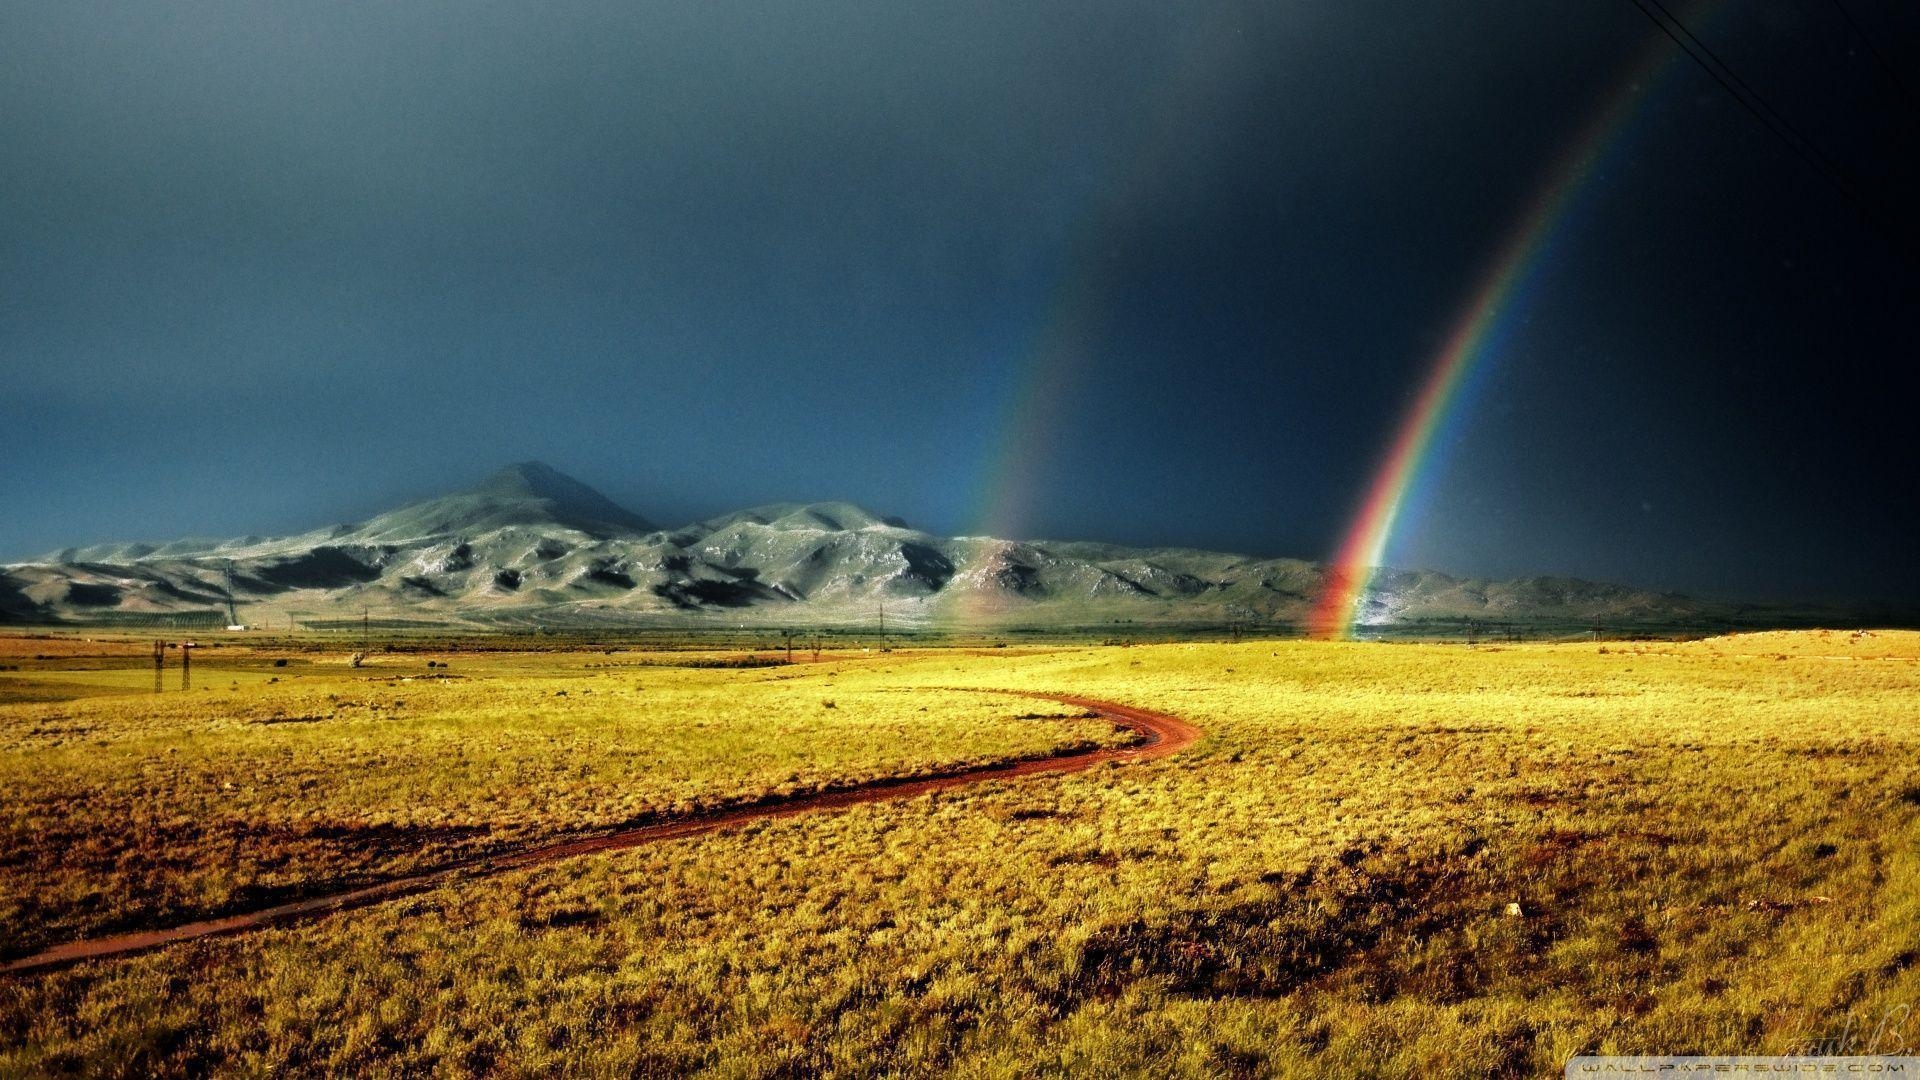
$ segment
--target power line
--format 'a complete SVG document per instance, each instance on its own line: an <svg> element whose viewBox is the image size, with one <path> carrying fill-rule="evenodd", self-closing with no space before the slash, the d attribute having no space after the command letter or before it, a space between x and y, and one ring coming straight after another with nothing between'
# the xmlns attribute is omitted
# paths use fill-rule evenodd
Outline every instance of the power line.
<svg viewBox="0 0 1920 1080"><path fill-rule="evenodd" d="M1907 104L1920 112L1920 101L1898 70L1879 49L1842 0L1829 0L1863 44L1885 75L1888 82L1907 99Z"/></svg>
<svg viewBox="0 0 1920 1080"><path fill-rule="evenodd" d="M1872 212L1847 184L1845 179L1817 147L1774 110L1658 0L1630 0L1636 7L1750 113L1825 179L1864 216L1872 218Z"/></svg>
<svg viewBox="0 0 1920 1080"><path fill-rule="evenodd" d="M1844 171L1821 151L1816 143L1776 110L1706 43L1695 34L1659 0L1646 1L1661 12L1683 34L1732 79L1748 97L1817 156L1835 178L1846 179Z"/></svg>
<svg viewBox="0 0 1920 1080"><path fill-rule="evenodd" d="M1777 112L1729 66L1658 0L1632 0L1634 5L1752 115L1846 199L1870 229L1889 245L1892 254L1911 265L1916 264L1915 253L1920 247L1920 236L1906 218L1890 212L1883 199L1870 203L1852 188L1846 174L1820 151L1817 145Z"/></svg>

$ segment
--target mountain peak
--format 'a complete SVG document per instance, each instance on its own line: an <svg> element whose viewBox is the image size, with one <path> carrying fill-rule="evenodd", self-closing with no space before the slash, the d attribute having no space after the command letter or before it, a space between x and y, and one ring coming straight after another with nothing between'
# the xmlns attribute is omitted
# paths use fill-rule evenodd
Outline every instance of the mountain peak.
<svg viewBox="0 0 1920 1080"><path fill-rule="evenodd" d="M475 533L505 526L559 525L602 537L628 533L652 532L652 523L613 502L599 491L541 461L525 461L505 467L477 485L450 494L390 511L362 524L355 532L369 539L387 540L396 538Z"/></svg>
<svg viewBox="0 0 1920 1080"><path fill-rule="evenodd" d="M899 517L878 515L851 502L831 501L810 503L783 502L761 505L703 520L692 528L712 532L743 523L780 529L805 529L836 532L850 532L878 526L908 530L908 524Z"/></svg>
<svg viewBox="0 0 1920 1080"><path fill-rule="evenodd" d="M467 489L466 493L509 497L566 499L579 497L584 493L594 498L605 499L600 493L542 461L528 460L504 467L479 484Z"/></svg>

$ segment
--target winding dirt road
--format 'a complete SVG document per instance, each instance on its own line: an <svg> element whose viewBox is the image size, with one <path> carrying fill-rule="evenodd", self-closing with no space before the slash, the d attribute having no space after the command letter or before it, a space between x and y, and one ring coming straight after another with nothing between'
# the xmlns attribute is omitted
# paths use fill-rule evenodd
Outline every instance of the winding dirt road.
<svg viewBox="0 0 1920 1080"><path fill-rule="evenodd" d="M34 973L89 960L117 957L187 940L240 933L273 925L315 918L423 891L452 881L477 878L592 853L613 851L709 833L730 826L942 791L984 781L1047 774L1071 774L1103 764L1147 761L1175 754L1198 740L1202 731L1179 718L1134 707L1073 696L1017 691L993 691L1065 704L1093 711L1139 737L1125 748L1073 751L1052 756L971 768L920 778L876 781L739 808L711 812L612 833L567 839L369 885L232 915L170 927L74 941L0 964L0 976Z"/></svg>

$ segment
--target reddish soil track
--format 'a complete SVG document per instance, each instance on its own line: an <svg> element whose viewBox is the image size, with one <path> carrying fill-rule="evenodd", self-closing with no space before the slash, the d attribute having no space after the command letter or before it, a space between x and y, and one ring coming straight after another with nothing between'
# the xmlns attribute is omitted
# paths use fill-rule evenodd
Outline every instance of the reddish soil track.
<svg viewBox="0 0 1920 1080"><path fill-rule="evenodd" d="M996 690L1092 710L1139 738L1124 748L1073 751L1050 756L959 770L922 778L878 781L603 834L564 839L418 874L233 915L170 927L78 940L0 964L0 975L30 974L89 960L116 957L193 939L241 933L277 924L311 919L423 891L456 880L465 880L593 853L613 851L713 832L730 826L936 792L985 781L1048 774L1070 774L1103 764L1149 761L1176 753L1198 740L1202 731L1176 717L1123 705L1072 696Z"/></svg>

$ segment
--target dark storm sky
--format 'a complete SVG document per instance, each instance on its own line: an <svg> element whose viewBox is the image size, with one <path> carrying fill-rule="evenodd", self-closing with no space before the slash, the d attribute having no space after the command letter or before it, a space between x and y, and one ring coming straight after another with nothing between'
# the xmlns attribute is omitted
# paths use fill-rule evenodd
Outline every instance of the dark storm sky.
<svg viewBox="0 0 1920 1080"><path fill-rule="evenodd" d="M943 533L978 529L1013 395L1064 298L1082 312L1066 393L1017 463L1036 499L1021 517L1028 535L1179 544L1318 558L1328 555L1456 313L1567 143L1616 92L1655 29L1629 2L876 3L698 3L0 5L0 557L94 540L295 531L472 481L511 460L543 458L663 523L768 500L847 498ZM1920 599L1915 559L1916 249L1912 224L1920 16L1891 0L1846 0L1906 84L1880 70L1831 0L1731 0L1696 28L1743 77L1852 176L1854 207L1687 61L1652 88L1571 219L1388 553L1394 564L1500 576L1547 572L1751 597Z"/></svg>

